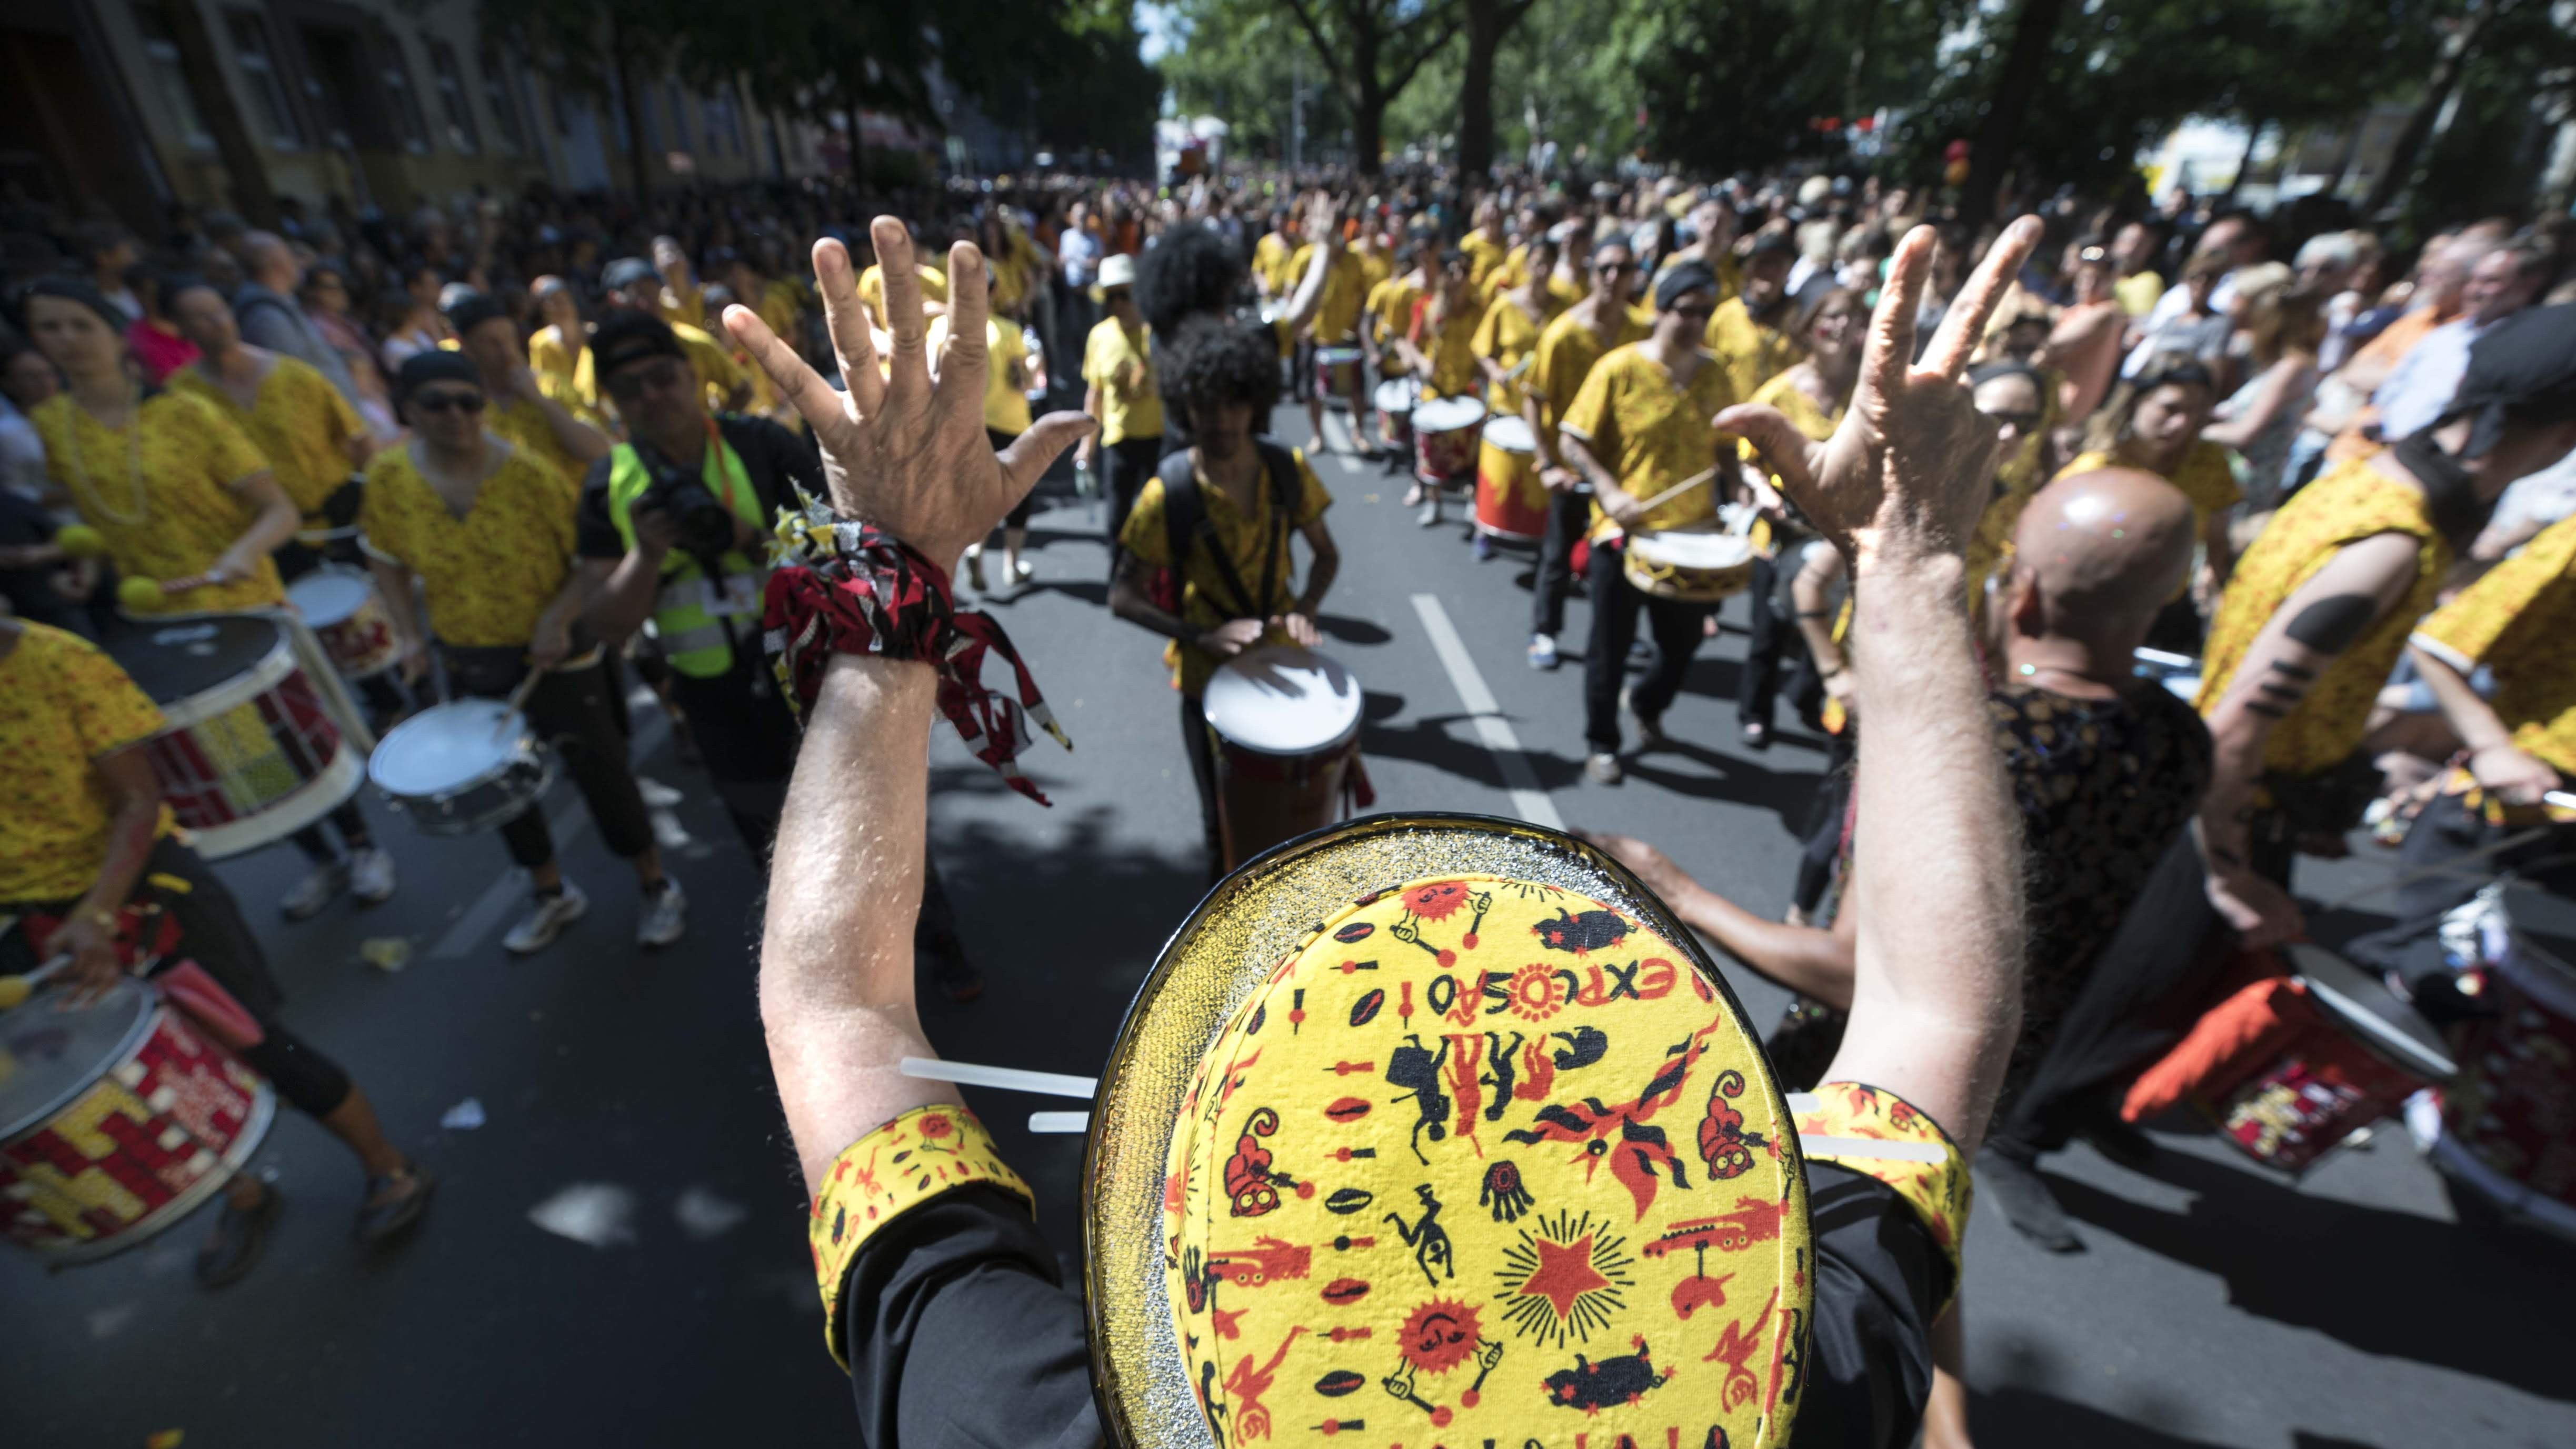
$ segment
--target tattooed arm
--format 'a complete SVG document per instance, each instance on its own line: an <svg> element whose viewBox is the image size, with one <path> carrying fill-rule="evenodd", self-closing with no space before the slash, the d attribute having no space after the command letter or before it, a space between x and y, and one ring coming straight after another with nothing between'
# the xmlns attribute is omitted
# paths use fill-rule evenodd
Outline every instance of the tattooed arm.
<svg viewBox="0 0 2576 1449"><path fill-rule="evenodd" d="M2229 690L2206 717L2215 749L2212 778L2195 825L2211 902L2250 946L2295 939L2304 925L2288 893L2252 869L2249 823L2271 731L2303 705L2321 673L2370 631L2404 594L2419 568L2419 543L2409 535L2387 532L2345 546L2274 613L2234 671Z"/></svg>
<svg viewBox="0 0 2576 1449"><path fill-rule="evenodd" d="M2468 766L2477 782L2511 804L2537 805L2546 792L2560 788L2562 781L2554 767L2519 748L2512 731L2487 701L2478 695L2457 658L2439 644L2419 636L2410 643L2409 656L2469 755Z"/></svg>

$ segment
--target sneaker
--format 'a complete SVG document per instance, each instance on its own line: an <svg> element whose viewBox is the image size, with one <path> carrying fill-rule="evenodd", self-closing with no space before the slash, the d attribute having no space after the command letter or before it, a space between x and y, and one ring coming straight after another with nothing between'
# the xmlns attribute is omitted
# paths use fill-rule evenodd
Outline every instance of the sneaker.
<svg viewBox="0 0 2576 1449"><path fill-rule="evenodd" d="M530 955L550 945L563 928L586 914L589 901L578 886L566 880L557 894L537 894L532 910L504 936L504 948L513 955Z"/></svg>
<svg viewBox="0 0 2576 1449"><path fill-rule="evenodd" d="M1488 562L1494 557L1495 548L1491 537L1480 531L1474 536L1473 553L1478 562Z"/></svg>
<svg viewBox="0 0 2576 1449"><path fill-rule="evenodd" d="M965 570L969 586L978 593L986 590L982 564L982 551L980 545L968 548L964 556Z"/></svg>
<svg viewBox="0 0 2576 1449"><path fill-rule="evenodd" d="M287 920L302 921L320 913L350 882L350 864L337 860L315 865L307 875L280 900L280 908Z"/></svg>
<svg viewBox="0 0 2576 1449"><path fill-rule="evenodd" d="M683 792L650 777L638 776L636 783L642 799L647 806L656 809L671 809L681 804L685 798Z"/></svg>
<svg viewBox="0 0 2576 1449"><path fill-rule="evenodd" d="M685 932L686 896L676 879L666 875L661 889L646 896L643 902L637 935L639 945L654 949L676 942Z"/></svg>
<svg viewBox="0 0 2576 1449"><path fill-rule="evenodd" d="M1425 488L1420 482L1416 480L1408 490L1403 499L1403 506L1410 508L1419 506L1424 500Z"/></svg>
<svg viewBox="0 0 2576 1449"><path fill-rule="evenodd" d="M260 1260L282 1208L282 1195L274 1185L263 1185L261 1196L249 1210L237 1209L227 1197L209 1238L200 1246L194 1261L194 1272L201 1285L212 1290L227 1287L242 1280Z"/></svg>
<svg viewBox="0 0 2576 1449"><path fill-rule="evenodd" d="M396 887L395 864L389 852L378 846L369 846L355 852L349 864L349 878L353 897L363 905L377 905L390 898Z"/></svg>
<svg viewBox="0 0 2576 1449"><path fill-rule="evenodd" d="M1560 661L1553 635L1535 634L1529 644L1527 654L1530 667L1536 670L1553 671L1559 667Z"/></svg>
<svg viewBox="0 0 2576 1449"><path fill-rule="evenodd" d="M1013 583L1025 584L1033 578L1033 566L1024 559L1016 559L1007 560L1005 571Z"/></svg>
<svg viewBox="0 0 2576 1449"><path fill-rule="evenodd" d="M1660 725L1660 714L1650 715L1637 708L1633 700L1633 687L1621 689L1620 706L1634 718L1639 728L1641 748L1661 747L1669 742Z"/></svg>
<svg viewBox="0 0 2576 1449"><path fill-rule="evenodd" d="M1427 528L1435 526L1440 522L1441 506L1439 496L1435 493L1423 504L1417 519L1419 526Z"/></svg>
<svg viewBox="0 0 2576 1449"><path fill-rule="evenodd" d="M1624 779L1624 769L1616 753L1606 752L1594 752L1586 758L1585 773L1594 782L1607 785L1620 784Z"/></svg>

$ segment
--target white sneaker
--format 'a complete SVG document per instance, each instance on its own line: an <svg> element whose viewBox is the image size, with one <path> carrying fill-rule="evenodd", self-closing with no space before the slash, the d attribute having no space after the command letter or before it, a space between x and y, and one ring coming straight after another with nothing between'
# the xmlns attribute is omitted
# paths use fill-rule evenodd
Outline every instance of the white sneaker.
<svg viewBox="0 0 2576 1449"><path fill-rule="evenodd" d="M681 804L685 798L683 792L649 777L637 776L637 784L639 793L647 806L656 809L671 809Z"/></svg>
<svg viewBox="0 0 2576 1449"><path fill-rule="evenodd" d="M1536 670L1552 671L1558 668L1560 663L1556 642L1552 635L1534 634L1528 647L1527 655L1530 667Z"/></svg>
<svg viewBox="0 0 2576 1449"><path fill-rule="evenodd" d="M349 875L352 894L362 904L371 906L389 899L396 889L395 863L389 852L380 847L370 846L355 853L349 864Z"/></svg>
<svg viewBox="0 0 2576 1449"><path fill-rule="evenodd" d="M648 948L665 946L677 941L684 933L687 900L684 892L676 879L666 874L662 890L646 897L642 904L637 934L639 944Z"/></svg>
<svg viewBox="0 0 2576 1449"><path fill-rule="evenodd" d="M532 954L550 945L564 927L585 915L589 904L586 896L577 885L566 880L560 893L551 896L539 895L529 913L504 938L505 949L515 956Z"/></svg>
<svg viewBox="0 0 2576 1449"><path fill-rule="evenodd" d="M1032 579L1034 573L1033 566L1025 560L1013 558L1007 561L1005 572L1014 583L1024 584Z"/></svg>
<svg viewBox="0 0 2576 1449"><path fill-rule="evenodd" d="M336 860L315 865L301 881L281 898L280 909L289 921L302 921L320 913L350 882L350 865Z"/></svg>
<svg viewBox="0 0 2576 1449"><path fill-rule="evenodd" d="M1609 752L1595 752L1586 759L1585 769L1587 776L1597 783L1606 784L1620 784L1624 779L1624 769L1617 755Z"/></svg>

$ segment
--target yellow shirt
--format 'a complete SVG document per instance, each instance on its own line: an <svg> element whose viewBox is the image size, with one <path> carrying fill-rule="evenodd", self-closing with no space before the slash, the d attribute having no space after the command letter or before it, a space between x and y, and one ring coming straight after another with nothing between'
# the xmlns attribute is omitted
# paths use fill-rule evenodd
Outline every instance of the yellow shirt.
<svg viewBox="0 0 2576 1449"><path fill-rule="evenodd" d="M1252 267L1255 276L1267 282L1274 296L1283 296L1293 290L1295 278L1288 268L1294 246L1283 233L1275 231L1263 235L1256 243Z"/></svg>
<svg viewBox="0 0 2576 1449"><path fill-rule="evenodd" d="M983 417L987 429L1015 436L1028 430L1032 418L1024 389L1026 384L1025 345L1018 324L988 315L986 322L987 367L988 375ZM934 358L941 354L949 337L948 317L933 318L926 337L926 347Z"/></svg>
<svg viewBox="0 0 2576 1449"><path fill-rule="evenodd" d="M2554 524L2426 619L2414 630L2412 642L2467 675L2483 664L2491 669L2498 689L2491 702L2500 720L2513 732L2514 745L2565 774L2576 774L2576 517Z"/></svg>
<svg viewBox="0 0 2576 1449"><path fill-rule="evenodd" d="M2345 546L2384 532L2404 533L2418 540L2418 575L2406 594L2355 644L2323 669L2307 696L2270 732L2265 767L2295 777L2333 769L2361 746L2373 705L2416 621L2430 608L2454 553L2427 516L2425 495L2416 487L2384 476L2365 459L2333 468L2284 503L2238 562L2211 623L2204 659L2203 684L2194 706L2207 716L2224 696L2245 653L2282 605Z"/></svg>
<svg viewBox="0 0 2576 1449"><path fill-rule="evenodd" d="M431 632L445 643L469 648L525 645L571 570L578 483L517 447L481 485L468 512L460 519L414 465L407 445L381 452L370 466L360 522L368 550L411 569L423 579Z"/></svg>
<svg viewBox="0 0 2576 1449"><path fill-rule="evenodd" d="M1536 352L1546 317L1534 318L1507 294L1496 297L1487 308L1470 344L1475 355L1510 371ZM1490 386L1489 397L1492 412L1518 415L1521 409L1522 390L1529 376L1526 370L1511 380Z"/></svg>
<svg viewBox="0 0 2576 1449"><path fill-rule="evenodd" d="M107 858L115 806L92 762L158 734L166 724L160 710L109 655L74 634L45 625L26 623L15 647L0 662L0 778L0 904L65 901L87 892ZM158 831L168 833L173 815L164 804Z"/></svg>
<svg viewBox="0 0 2576 1449"><path fill-rule="evenodd" d="M1642 503L1707 470L1734 453L1737 440L1717 430L1709 419L1737 400L1724 368L1708 356L1685 388L1677 388L1670 373L1637 343L1612 350L1595 365L1558 423L1560 432L1581 439L1595 460L1633 497ZM1714 478L1657 504L1644 517L1640 531L1651 532L1702 523L1715 516L1720 479ZM1588 536L1597 542L1621 532L1595 502Z"/></svg>
<svg viewBox="0 0 2576 1449"><path fill-rule="evenodd" d="M1377 285L1387 280L1393 273L1393 259L1385 252L1378 250L1354 250L1352 254L1359 259L1367 291L1373 291Z"/></svg>
<svg viewBox="0 0 2576 1449"><path fill-rule="evenodd" d="M520 450L538 457L567 478L578 480L586 474L589 465L561 446L543 412L536 403L523 398L515 398L505 406L488 408L485 416L487 428Z"/></svg>
<svg viewBox="0 0 2576 1449"><path fill-rule="evenodd" d="M1320 345L1334 345L1356 340L1369 286L1363 266L1355 255L1344 249L1328 264L1312 321L1311 335ZM1287 273L1290 280L1289 294L1305 278L1314 248L1309 244L1298 248L1292 255Z"/></svg>
<svg viewBox="0 0 2576 1449"><path fill-rule="evenodd" d="M2124 313L2132 317L2142 317L2151 312L2166 290L2166 283L2158 272L2147 270L2121 279L2113 285L2114 295Z"/></svg>
<svg viewBox="0 0 2576 1449"><path fill-rule="evenodd" d="M672 329L699 381L710 409L730 408L733 392L749 382L730 351L702 329L682 323L671 323ZM574 391L584 404L595 411L600 408L603 393L595 376L594 354L586 345L579 355L575 368Z"/></svg>
<svg viewBox="0 0 2576 1449"><path fill-rule="evenodd" d="M1216 544L1247 589L1258 590L1266 570L1273 581L1272 598L1258 602L1267 615L1285 612L1297 600L1291 540L1300 528L1320 517L1333 501L1298 449L1290 448L1300 489L1283 528L1272 528L1272 483L1268 467L1261 469L1250 513L1239 509L1228 496L1202 479L1198 490L1206 526L1183 574L1180 616L1186 622L1206 630L1228 622L1234 615L1217 601L1231 597L1208 545ZM1159 477L1146 481L1121 531L1120 545L1150 568L1170 566L1163 482ZM1165 661L1172 667L1174 685L1193 698L1201 693L1219 661L1175 639L1165 649ZM1264 535L1274 535L1275 555L1264 558Z"/></svg>
<svg viewBox="0 0 2576 1449"><path fill-rule="evenodd" d="M578 359L583 359L588 349L586 336L576 342L567 340L561 328L550 324L532 331L528 343L529 366L542 379L552 377L569 386L584 369Z"/></svg>
<svg viewBox="0 0 2576 1449"><path fill-rule="evenodd" d="M702 287L692 280L682 288L674 288L666 282L660 295L659 310L664 321L677 325L685 325L703 330L707 323Z"/></svg>
<svg viewBox="0 0 2576 1449"><path fill-rule="evenodd" d="M1424 292L1401 275L1392 276L1372 287L1365 301L1365 309L1375 330L1375 338L1381 345L1380 374L1389 378L1409 375L1409 366L1393 349L1384 345L1389 339L1406 335L1410 325L1414 304L1422 298Z"/></svg>
<svg viewBox="0 0 2576 1449"><path fill-rule="evenodd" d="M2235 506L2243 497L2223 446L2205 441L2196 441L2167 479L2189 500L2193 511L2195 538L2205 532L2209 516ZM2113 453L2099 450L2082 453L2059 470L2056 479L2095 471L2117 464Z"/></svg>
<svg viewBox="0 0 2576 1449"><path fill-rule="evenodd" d="M1468 257L1471 283L1481 288L1489 274L1504 261L1508 250L1503 242L1475 229L1461 239L1459 249Z"/></svg>
<svg viewBox="0 0 2576 1449"><path fill-rule="evenodd" d="M785 281L772 281L766 285L754 309L772 332L792 347L799 343L801 307L796 288Z"/></svg>
<svg viewBox="0 0 2576 1449"><path fill-rule="evenodd" d="M356 472L347 447L348 440L365 436L364 424L342 394L317 370L299 359L278 354L255 392L252 406L245 410L216 380L205 374L203 361L186 365L169 379L169 387L206 402L256 443L273 473L301 513L314 518L324 501Z"/></svg>
<svg viewBox="0 0 2576 1449"><path fill-rule="evenodd" d="M1720 358L1738 397L1749 397L1765 383L1806 357L1803 348L1779 327L1755 320L1740 296L1723 301L1716 307L1705 330L1706 347ZM1773 314L1785 320L1792 310L1783 302Z"/></svg>
<svg viewBox="0 0 2576 1449"><path fill-rule="evenodd" d="M876 325L883 329L886 325L883 272L881 265L872 264L862 272L856 287L857 293L867 305ZM916 263L923 302L945 304L948 300L948 279L944 273L926 263Z"/></svg>
<svg viewBox="0 0 2576 1449"><path fill-rule="evenodd" d="M1151 332L1141 326L1131 332L1113 316L1096 325L1087 338L1082 369L1082 379L1102 392L1102 445L1114 445L1131 438L1160 438L1164 431L1163 409L1152 361Z"/></svg>
<svg viewBox="0 0 2576 1449"><path fill-rule="evenodd" d="M1593 329L1569 312L1551 321L1543 331L1538 345L1538 359L1526 380L1538 393L1541 426L1552 436L1566 410L1571 407L1595 365L1612 350L1645 339L1646 331L1625 308L1618 311L1619 324L1608 344L1603 343Z"/></svg>
<svg viewBox="0 0 2576 1449"><path fill-rule="evenodd" d="M1418 306L1414 327L1414 345L1430 359L1431 373L1423 388L1424 400L1473 394L1482 375L1475 362L1474 339L1481 320L1479 313L1464 308L1450 314L1435 331L1431 323L1428 303Z"/></svg>
<svg viewBox="0 0 2576 1449"><path fill-rule="evenodd" d="M1742 289L1742 264L1740 259L1730 251L1721 255L1714 268L1718 283L1717 297L1721 303L1738 298ZM1664 273L1681 262L1683 253L1677 251L1666 256L1658 262L1653 278L1659 281Z"/></svg>
<svg viewBox="0 0 2576 1449"><path fill-rule="evenodd" d="M1808 438L1821 441L1830 437L1843 418L1847 405L1838 405L1829 413L1822 409L1805 390L1797 386L1785 372L1765 383L1749 399L1752 404L1770 406L1778 411L1801 433ZM1739 439L1738 455L1743 461L1765 466L1776 488L1780 483L1776 470L1768 469L1767 461L1749 438Z"/></svg>
<svg viewBox="0 0 2576 1449"><path fill-rule="evenodd" d="M48 399L29 414L45 447L48 475L69 492L83 519L103 535L110 560L125 575L167 581L205 572L251 525L257 513L236 491L243 482L269 465L252 439L199 397L167 391L142 402L126 428L111 431L79 407L67 392ZM246 609L285 602L285 591L271 559L262 557L249 578L172 595L147 613L208 612Z"/></svg>

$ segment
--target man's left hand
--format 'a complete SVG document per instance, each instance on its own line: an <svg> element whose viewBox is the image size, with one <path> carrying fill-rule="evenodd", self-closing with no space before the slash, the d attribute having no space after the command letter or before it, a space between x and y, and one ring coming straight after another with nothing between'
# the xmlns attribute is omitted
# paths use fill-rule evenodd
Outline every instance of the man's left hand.
<svg viewBox="0 0 2576 1449"><path fill-rule="evenodd" d="M1319 647L1321 642L1319 630L1311 617L1302 612L1291 612L1273 617L1270 622L1272 627L1285 634L1292 644L1307 648Z"/></svg>

